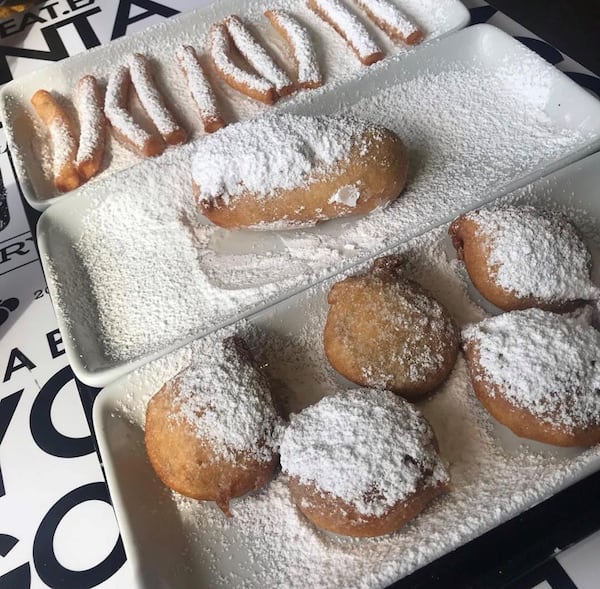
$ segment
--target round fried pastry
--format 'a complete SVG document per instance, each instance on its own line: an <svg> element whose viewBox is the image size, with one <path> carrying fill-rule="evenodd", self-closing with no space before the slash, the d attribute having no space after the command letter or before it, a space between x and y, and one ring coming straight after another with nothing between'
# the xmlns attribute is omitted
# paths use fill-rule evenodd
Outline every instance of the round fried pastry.
<svg viewBox="0 0 600 589"><path fill-rule="evenodd" d="M600 295L600 290L590 281L591 255L575 228L564 216L525 206L514 207L510 206L493 209L483 209L462 215L451 224L449 232L458 256L464 263L473 284L482 295L493 304L506 311L537 307L548 311L563 312L572 310L586 301L597 299Z"/></svg>
<svg viewBox="0 0 600 589"><path fill-rule="evenodd" d="M337 534L355 537L377 537L395 532L423 511L432 500L448 490L446 485L429 486L419 485L411 496L405 500L399 501L386 512L385 516L369 515L363 515L351 504L329 493L321 491L313 484L301 484L297 478L292 478L288 483L291 494L299 510L317 527Z"/></svg>
<svg viewBox="0 0 600 589"><path fill-rule="evenodd" d="M324 332L324 346L326 355L333 367L346 378L363 386L388 389L413 401L433 391L442 384L454 366L459 349L459 334L454 322L446 309L421 286L401 275L401 259L395 255L378 259L369 272L344 279L333 286L327 298L330 306Z"/></svg>
<svg viewBox="0 0 600 589"><path fill-rule="evenodd" d="M509 312L463 329L463 347L475 393L482 404L491 415L518 436L557 446L590 446L600 442L600 333L591 326L583 324L579 320L536 309Z"/></svg>
<svg viewBox="0 0 600 589"><path fill-rule="evenodd" d="M438 453L436 439L428 423L414 406L389 391L357 389L331 396L293 416L283 436L280 452L283 472L287 475L291 494L299 510L319 528L339 534L357 537L372 537L394 532L418 514L437 496L448 490L449 476Z"/></svg>
<svg viewBox="0 0 600 589"><path fill-rule="evenodd" d="M167 382L151 400L146 411L145 440L147 453L154 470L165 485L186 496L201 500L213 500L229 516L229 500L260 488L271 479L278 460L273 435L277 417L266 380L253 364L242 341L236 338L226 340L212 349L210 355L200 356L194 364Z"/></svg>

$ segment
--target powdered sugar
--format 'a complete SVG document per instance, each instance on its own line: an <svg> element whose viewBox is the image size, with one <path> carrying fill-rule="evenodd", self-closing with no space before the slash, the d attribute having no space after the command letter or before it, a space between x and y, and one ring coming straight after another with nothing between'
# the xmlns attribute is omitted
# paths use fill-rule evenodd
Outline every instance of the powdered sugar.
<svg viewBox="0 0 600 589"><path fill-rule="evenodd" d="M467 216L478 225L477 234L489 244L488 266L495 281L503 288L522 297L531 297L548 302L597 299L600 295L600 289L590 281L591 256L575 229L562 215L543 211L532 207L504 207L497 209L482 209Z"/></svg>
<svg viewBox="0 0 600 589"><path fill-rule="evenodd" d="M209 52L215 67L221 74L227 78L231 78L241 85L246 86L258 92L267 94L272 90L273 86L269 81L250 72L243 70L232 61L230 54L230 42L227 30L225 26L221 24L217 24L211 27L209 41Z"/></svg>
<svg viewBox="0 0 600 589"><path fill-rule="evenodd" d="M287 75L273 60L266 51L262 45L255 39L247 28L237 16L231 16L225 19L225 24L230 35L237 49L254 69L259 74L273 84L279 93L289 91L293 84Z"/></svg>
<svg viewBox="0 0 600 589"><path fill-rule="evenodd" d="M416 492L419 485L434 486L448 481L448 475L434 447L431 429L418 411L406 401L388 391L378 390L356 389L325 398L318 403L291 417L290 424L282 438L280 453L283 472L298 479L302 484L314 484L319 491L330 493L355 507L363 515L382 517L399 502L407 499Z"/></svg>
<svg viewBox="0 0 600 589"><path fill-rule="evenodd" d="M161 135L165 137L177 131L179 126L166 106L162 97L152 78L146 56L136 53L129 56L127 61L132 81L139 99L143 107Z"/></svg>
<svg viewBox="0 0 600 589"><path fill-rule="evenodd" d="M140 126L133 118L128 109L128 105L129 87L131 83L131 79L129 69L125 66L119 66L108 78L105 100L105 113L112 126L121 134L134 144L141 151L147 142L152 136Z"/></svg>
<svg viewBox="0 0 600 589"><path fill-rule="evenodd" d="M317 86L321 85L323 81L314 45L309 32L300 22L289 13L283 10L270 10L265 13L274 25L281 29L287 40L290 44L293 53L293 57L297 67L297 81L300 86Z"/></svg>
<svg viewBox="0 0 600 589"><path fill-rule="evenodd" d="M62 119L54 118L48 126L52 144L53 152L53 168L55 176L60 176L64 167L72 162L77 150L77 142L69 126Z"/></svg>
<svg viewBox="0 0 600 589"><path fill-rule="evenodd" d="M77 164L92 158L104 140L104 115L102 105L98 99L96 80L90 76L85 76L78 83L76 89L76 103L79 116L80 130L80 134L79 145L77 153Z"/></svg>
<svg viewBox="0 0 600 589"><path fill-rule="evenodd" d="M114 408L114 416L97 433L110 444L104 460L148 470L147 478L129 478L128 494L121 494L122 485L108 477L120 521L131 522L128 537L135 539L127 548L143 558L160 541L160 551L152 550L154 567L174 586L183 567L182 553L189 557L188 585L209 584L216 587L375 587L384 587L532 506L600 465L600 448L564 453L558 450L523 444L515 438L497 437L489 417L472 392L464 360L461 355L452 374L437 394L418 406L435 431L443 460L449 465L452 490L436 500L412 522L390 536L371 539L344 539L318 531L294 506L284 478L279 474L265 489L232 502L233 518L226 518L212 503L192 501L176 494L167 495L155 487L153 473L146 461L141 430L147 396L188 363L199 341L190 346L150 364L107 389L97 402ZM321 344L327 306L326 295L335 278L255 317L252 325L237 325L266 369L275 393L288 411L299 412L326 396L348 389L348 384L327 364ZM485 314L468 298L461 267L445 255L452 252L444 227L397 250L406 260L406 273L433 293L453 315L459 325L480 320ZM131 419L134 441L124 445L119 434ZM150 537L136 522L149 522L156 533ZM166 526L165 541L156 538Z"/></svg>
<svg viewBox="0 0 600 589"><path fill-rule="evenodd" d="M335 192L331 197L328 202L331 203L339 203L351 207L355 207L361 195L361 192L359 187L355 185L348 185L342 187Z"/></svg>
<svg viewBox="0 0 600 589"><path fill-rule="evenodd" d="M205 74L198 60L194 49L190 46L186 45L177 48L176 54L188 83L189 89L195 103L206 126L221 120L221 115L217 106L215 95Z"/></svg>
<svg viewBox="0 0 600 589"><path fill-rule="evenodd" d="M204 134L203 126L189 100L186 81L172 61L176 48L182 44L192 45L200 55L208 50L210 42L208 33L211 23L221 21L233 8L217 3L169 20L138 35L130 35L113 44L82 53L54 66L54 70L17 80L9 87L5 103L7 115L5 126L11 146L11 151L19 176L30 181L21 183L30 194L32 200L40 205L51 196L56 196L46 133L32 116L31 125L11 124L22 120L23 114L29 112L28 102L32 92L42 84L67 98L72 95L73 87L71 81L92 73L102 85L115 71L116 64L122 63L130 53L140 52L157 64L154 73L157 86L176 115L177 119L193 138ZM289 54L283 49L280 37L262 15L267 8L284 8L307 27L316 46L322 73L328 84L359 76L364 72L343 40L320 20L305 4L305 0L253 0L247 3L237 2L238 11L260 36L261 41L283 66L291 65ZM429 40L457 27L463 15L454 0L402 0L402 7L420 22ZM228 121L242 120L256 116L267 107L259 102L246 99L216 77L209 77ZM109 176L140 161L140 156L112 140L109 133L106 149L105 167L94 180ZM395 46L382 36L381 42L388 55L408 52L408 47Z"/></svg>
<svg viewBox="0 0 600 589"><path fill-rule="evenodd" d="M408 393L423 392L426 382L433 389L432 379L440 379L447 371L445 367L455 356L458 345L456 328L450 317L437 300L421 289L413 282L402 278L398 269L383 266L371 269L364 275L339 283L332 292L328 323L325 331L326 337L342 374L354 374L358 367L362 372L363 384ZM360 309L360 317L355 316L356 310L343 303L346 296ZM365 323L361 317L368 318Z"/></svg>
<svg viewBox="0 0 600 589"><path fill-rule="evenodd" d="M530 309L499 315L467 328L463 332L464 339L473 344L479 355L479 363L484 371L484 377L492 383L501 386L502 393L510 402L531 412L542 420L568 430L600 423L600 331L575 319L535 309Z"/></svg>
<svg viewBox="0 0 600 589"><path fill-rule="evenodd" d="M237 453L243 452L259 461L270 461L278 444L274 432L277 420L267 381L236 346L233 340L220 341L212 339L195 354L191 365L178 376L175 385L178 390L173 402L179 409L170 417L175 420L184 420L192 426L193 430L200 438L210 440L218 457L229 459Z"/></svg>
<svg viewBox="0 0 600 589"><path fill-rule="evenodd" d="M195 182L200 188L200 199L209 201L219 197L227 205L233 197L243 193L271 196L278 190L285 190L307 185L320 178L327 169L347 157L352 148L360 149L360 142L366 142L361 136L369 124L352 117L306 117L287 114L279 115L274 114L226 128L198 143L192 166L192 175Z"/></svg>
<svg viewBox="0 0 600 589"><path fill-rule="evenodd" d="M356 220L323 224L315 230L264 236L222 231L206 224L197 214L191 193L190 159L197 145L189 144L110 179L83 186L80 193L87 203L69 263L57 260L59 291L54 298L60 313L68 316L74 334L87 325L81 340L94 333L104 355L116 361L130 360L208 330L348 262L349 257L361 257L421 232L468 207L474 207L505 184L551 160L570 152L585 139L575 131L557 128L535 101L524 102L522 85L535 78L531 73L525 80L509 78L508 68L497 71L475 66L414 73L406 80L369 89L373 96L347 108L349 112L398 132L408 149L411 173L404 193L388 207ZM87 284L94 295L90 305L82 304L80 284ZM536 80L545 78L539 62L528 62L528 67L541 71ZM231 131L227 128L199 142L203 143ZM223 162L231 162L231 150L223 150ZM251 162L250 178L256 177L255 164ZM270 152L267 157L278 162L279 154ZM519 85L518 98L512 91Z"/></svg>
<svg viewBox="0 0 600 589"><path fill-rule="evenodd" d="M368 31L355 14L351 12L338 0L308 0L308 5L337 31L340 35L344 37L362 62L365 63L375 60L375 55L381 55L381 49Z"/></svg>
<svg viewBox="0 0 600 589"><path fill-rule="evenodd" d="M410 37L419 33L418 27L394 4L387 0L356 0L357 4L370 14L375 20L384 23L385 30L393 32L393 36L406 42Z"/></svg>

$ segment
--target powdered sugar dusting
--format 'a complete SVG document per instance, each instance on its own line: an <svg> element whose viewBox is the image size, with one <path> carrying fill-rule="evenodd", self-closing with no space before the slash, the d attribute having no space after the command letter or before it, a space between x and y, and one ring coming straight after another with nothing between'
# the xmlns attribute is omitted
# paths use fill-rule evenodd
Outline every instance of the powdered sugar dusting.
<svg viewBox="0 0 600 589"><path fill-rule="evenodd" d="M191 94L202 118L207 122L220 120L221 115L217 107L215 95L205 74L198 60L194 49L190 45L177 47L176 55L185 74Z"/></svg>
<svg viewBox="0 0 600 589"><path fill-rule="evenodd" d="M225 19L225 24L230 35L237 49L246 59L256 72L273 84L278 92L291 87L292 83L288 76L273 60L268 54L262 45L255 39L247 28L239 18L234 15Z"/></svg>
<svg viewBox="0 0 600 589"><path fill-rule="evenodd" d="M396 35L406 41L410 37L419 31L418 27L394 4L387 0L356 0L357 4L370 13L376 20L384 22L390 29L396 32Z"/></svg>
<svg viewBox="0 0 600 589"><path fill-rule="evenodd" d="M282 438L280 453L283 472L298 479L302 484L314 484L318 490L329 493L352 505L363 515L381 517L399 502L405 500L417 491L418 485L433 486L448 482L448 475L434 447L431 429L418 411L406 401L388 391L358 389L327 397L292 418Z"/></svg>
<svg viewBox="0 0 600 589"><path fill-rule="evenodd" d="M600 447L568 453L521 443L513 435L511 445L504 448L505 438L497 438L489 416L473 394L464 360L461 355L452 373L437 394L418 406L436 432L442 458L449 466L452 489L396 533L384 537L368 539L345 539L319 531L295 508L284 477L280 475L261 491L232 501L233 518L227 518L211 503L193 501L176 494L149 494L148 480L142 480L129 496L135 498L125 504L129 516L160 524L175 513L179 543L173 546L173 537L152 563L167 575L176 561L178 570L182 569L181 553L191 556L190 584L245 588L258 587L383 587L489 530L545 498L600 464ZM335 278L254 318L252 326L240 324L236 329L242 333L267 371L275 394L289 411L299 412L326 396L346 390L349 385L329 366L322 348L322 334L327 310L326 295ZM443 228L395 250L406 259L406 273L433 293L462 325L483 319L485 313L469 299L462 267L446 255L454 252ZM110 393L115 405L115 422L128 421L142 425L149 391L155 390L187 364L199 342L150 364L124 379ZM142 466L146 463L141 429L138 444L127 445L127 458ZM136 550L146 539L134 529ZM123 443L114 439L112 452L123 452Z"/></svg>
<svg viewBox="0 0 600 589"><path fill-rule="evenodd" d="M76 103L79 116L80 130L80 136L79 145L77 153L77 163L91 159L93 157L100 145L104 140L103 130L104 120L104 113L97 94L97 82L92 76L85 76L78 83L76 89Z"/></svg>
<svg viewBox="0 0 600 589"><path fill-rule="evenodd" d="M338 0L309 0L309 6L326 19L347 41L356 53L361 61L369 60L372 56L381 52L381 49L368 31L355 14L351 12Z"/></svg>
<svg viewBox="0 0 600 589"><path fill-rule="evenodd" d="M555 127L534 97L532 102L523 101L524 85L535 76L515 80L505 69L495 72L474 66L435 73L421 71L411 79L374 92L372 97L348 108L349 112L396 131L408 148L410 177L404 193L387 208L353 221L329 222L313 230L261 236L224 232L208 225L197 213L191 194L190 160L197 145L189 144L139 165L116 177L85 185L80 192L89 203L82 220L82 232L73 248L77 257L59 277L60 289L55 301L64 310L68 301L72 325L86 325L102 344L103 353L116 360L132 359L208 329L295 287L300 286L347 262L349 257L365 256L435 225L455 212L476 206L506 183L551 160L567 154L584 140L580 133ZM81 303L80 283L88 284L94 295L92 308ZM226 128L201 141L206 141L230 130ZM223 150L223 161L228 161L232 151ZM278 154L264 155L278 162Z"/></svg>
<svg viewBox="0 0 600 589"><path fill-rule="evenodd" d="M356 332L349 328L347 336L343 329L337 337L341 338L344 350L352 350L359 364L363 364L363 376L369 383L382 388L389 388L400 381L404 389L419 385L443 368L457 343L456 328L444 309L436 299L417 289L412 282L400 279L393 281L383 281L375 275L368 276L368 281L364 286L374 295L362 304L361 311L367 317L377 317L375 324L383 327L378 331L376 340L387 353L369 353L361 354ZM390 372L390 365L400 372L406 372L403 377ZM433 339L422 335L426 332L436 335Z"/></svg>
<svg viewBox="0 0 600 589"><path fill-rule="evenodd" d="M83 221L81 238L73 244L73 273L60 279L60 289L56 300L73 297L82 280L90 280L91 306L78 295L83 315L76 322L99 335L100 343L109 357L137 357L140 352L161 349L167 341L174 342L181 338L182 330L190 336L198 329L198 322L205 323L207 328L215 322L224 322L241 308L250 309L260 300L268 300L278 290L268 285L253 292L258 298L248 297L248 291L226 291L211 284L200 263L203 245L201 220L193 217L195 206L191 189L189 162L193 148L191 143L187 147L187 158L181 160L181 151L170 150L142 166L143 170L132 168L123 172L118 178L111 178L107 184L90 184L90 209ZM130 240L131 250L124 249L126 240Z"/></svg>
<svg viewBox="0 0 600 589"><path fill-rule="evenodd" d="M398 134L407 146L410 160L408 185L402 196L385 209L358 220L351 234L378 246L391 245L395 235L417 225L435 209L449 212L472 200L475 195L484 198L508 180L569 150L569 145L582 140L575 131L554 129L543 109L539 107L537 95L516 109L513 86L519 86L519 99L526 93L522 85L530 77L517 81L504 67L493 73L476 68L467 70L460 67L438 73L425 72L403 83L384 89L371 99L365 99L348 108L348 112L385 126Z"/></svg>
<svg viewBox="0 0 600 589"><path fill-rule="evenodd" d="M53 149L53 168L55 176L60 176L64 166L72 162L72 159L77 150L77 143L69 126L62 120L58 118L54 118L48 126Z"/></svg>
<svg viewBox="0 0 600 589"><path fill-rule="evenodd" d="M212 23L223 19L228 12L218 3L160 24L145 31L140 35L129 35L117 44L92 50L69 60L64 75L45 78L51 90L68 98L74 90L70 81L88 74L93 75L103 84L115 73L116 64L121 63L131 53L138 52L145 55L154 63L161 64L154 73L158 87L182 125L194 138L203 135L204 129L188 99L188 88L179 68L171 64L171 57L180 44L192 45L200 55L211 47L209 30ZM284 67L289 63L289 55L281 46L281 38L262 15L267 8L283 8L299 20L309 31L316 48L323 76L327 86L333 89L339 81L361 76L365 72L340 36L324 24L306 5L305 0L253 0L240 8L240 13ZM16 167L21 177L29 177L33 183L33 198L40 202L58 193L53 183L52 161L45 129L32 117L29 125L6 126ZM401 0L401 8L414 17L422 25L428 40L434 38L456 26L457 13L455 3L442 0ZM228 122L256 117L268 106L254 100L248 100L219 79L210 77ZM110 133L107 138L105 168L95 177L94 182L114 174L139 162L142 157L111 138ZM17 83L7 101L7 112L18 119L28 112L32 84L37 84L36 80L28 80L28 90ZM382 36L380 42L388 55L411 52L410 47L395 45ZM56 67L62 71L63 63Z"/></svg>
<svg viewBox="0 0 600 589"><path fill-rule="evenodd" d="M227 459L234 458L235 453L244 452L256 460L266 462L271 460L278 443L274 435L277 419L267 381L236 346L233 340L212 341L194 356L192 364L178 376L174 385L178 390L173 402L179 409L170 417L176 421L184 419L201 439L211 440L216 456Z"/></svg>
<svg viewBox="0 0 600 589"><path fill-rule="evenodd" d="M216 24L210 29L209 52L214 64L215 68L225 76L234 79L240 84L248 87L262 93L268 93L273 87L269 81L259 76L244 70L237 66L232 60L230 56L230 42L227 30L225 26L221 24Z"/></svg>
<svg viewBox="0 0 600 589"><path fill-rule="evenodd" d="M112 126L120 133L133 143L141 151L145 144L150 138L150 134L137 124L128 110L127 100L129 94L128 90L131 80L129 69L125 66L119 66L109 77L107 85L105 100L105 113Z"/></svg>
<svg viewBox="0 0 600 589"><path fill-rule="evenodd" d="M535 309L502 314L466 328L463 333L464 340L474 344L479 354L479 362L484 371L485 378L501 387L502 393L510 402L531 412L542 420L567 430L574 428L600 424L600 332L576 319Z"/></svg>
<svg viewBox="0 0 600 589"><path fill-rule="evenodd" d="M353 147L360 149L361 136L368 127L368 123L352 117L306 117L287 114L279 115L274 114L226 128L198 143L192 166L192 175L196 184L200 187L200 199L209 200L219 197L227 204L231 198L243 193L271 196L278 190L290 189L309 184L317 179L327 168L347 157Z"/></svg>
<svg viewBox="0 0 600 589"><path fill-rule="evenodd" d="M359 187L355 185L348 185L342 187L335 192L330 198L328 202L331 203L339 203L351 207L355 207L361 195L361 192Z"/></svg>
<svg viewBox="0 0 600 589"><path fill-rule="evenodd" d="M321 85L322 81L322 77L314 45L309 32L298 20L288 12L281 10L269 10L266 14L271 21L281 28L290 44L292 49L293 55L297 68L297 80L299 85Z"/></svg>
<svg viewBox="0 0 600 589"><path fill-rule="evenodd" d="M501 287L522 297L531 297L548 302L597 299L600 295L600 289L590 281L591 255L575 229L564 216L531 207L505 207L497 209L482 209L466 216L477 224L477 233L490 245L488 263L492 276Z"/></svg>
<svg viewBox="0 0 600 589"><path fill-rule="evenodd" d="M146 57L137 53L128 57L128 64L132 81L138 96L143 107L160 133L164 137L180 129L168 108L165 106L164 101L157 87L152 78Z"/></svg>

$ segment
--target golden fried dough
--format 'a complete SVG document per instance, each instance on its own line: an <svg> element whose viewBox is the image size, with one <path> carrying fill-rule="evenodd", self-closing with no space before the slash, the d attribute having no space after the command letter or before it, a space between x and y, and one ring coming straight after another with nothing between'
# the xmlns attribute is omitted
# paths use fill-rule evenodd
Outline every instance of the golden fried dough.
<svg viewBox="0 0 600 589"><path fill-rule="evenodd" d="M463 260L468 273L474 285L483 296L496 306L507 311L537 307L551 311L562 312L570 310L586 301L596 299L600 296L600 290L590 281L591 255L576 230L564 216L525 206L478 210L461 216L451 224L449 231L459 259Z"/></svg>
<svg viewBox="0 0 600 589"><path fill-rule="evenodd" d="M76 160L78 142L75 135L73 122L65 110L49 91L39 89L31 98L31 103L36 112L49 131L53 152L53 166L54 184L58 191L67 192L76 188L82 183L75 160Z"/></svg>
<svg viewBox="0 0 600 589"><path fill-rule="evenodd" d="M405 148L401 140L391 131L351 117L313 117L284 114L264 117L227 127L199 142L192 166L193 188L199 208L210 221L225 228L282 229L313 225L327 219L368 213L398 197L406 182L408 162Z"/></svg>
<svg viewBox="0 0 600 589"><path fill-rule="evenodd" d="M439 455L435 436L428 423L416 408L389 391L358 389L331 396L293 416L283 436L280 452L282 469L287 476L291 494L299 510L318 527L339 534L358 537L379 536L393 532L420 513L434 498L449 489L449 476Z"/></svg>
<svg viewBox="0 0 600 589"><path fill-rule="evenodd" d="M350 277L335 284L329 293L328 300L330 307L324 332L324 348L331 365L343 376L360 385L388 389L413 401L435 390L446 378L452 369L457 358L459 339L457 328L447 310L422 287L401 275L401 261L396 255L378 259L370 271L364 274Z"/></svg>
<svg viewBox="0 0 600 589"><path fill-rule="evenodd" d="M474 391L481 403L494 418L521 437L559 446L590 446L600 442L600 397L597 392L600 385L600 333L591 326L583 324L575 319L536 309L507 313L468 327L463 332L463 345Z"/></svg>
<svg viewBox="0 0 600 589"><path fill-rule="evenodd" d="M277 417L266 380L253 364L242 341L236 338L226 340L195 360L194 364L165 384L149 403L146 414L145 437L147 453L154 470L165 485L182 494L199 500L213 500L229 516L229 500L264 486L271 478L278 462L273 435Z"/></svg>

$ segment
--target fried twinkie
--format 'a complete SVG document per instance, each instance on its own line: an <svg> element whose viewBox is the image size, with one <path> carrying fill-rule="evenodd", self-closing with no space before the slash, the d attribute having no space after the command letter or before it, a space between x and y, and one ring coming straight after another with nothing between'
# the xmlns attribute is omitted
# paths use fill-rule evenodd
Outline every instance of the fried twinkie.
<svg viewBox="0 0 600 589"><path fill-rule="evenodd" d="M455 364L459 347L458 329L448 312L434 297L419 285L403 276L403 262L399 256L389 256L376 260L372 268L364 274L349 277L334 284L328 295L329 311L324 332L324 348L331 365L343 376L360 385L390 390L410 400L415 400L437 389L447 377Z"/></svg>
<svg viewBox="0 0 600 589"><path fill-rule="evenodd" d="M218 75L231 87L243 94L266 104L273 104L278 98L278 94L274 85L263 77L246 71L237 66L231 58L232 40L224 24L216 23L211 26L209 37L209 54L214 68Z"/></svg>
<svg viewBox="0 0 600 589"><path fill-rule="evenodd" d="M192 365L166 383L151 400L147 408L145 428L145 440L148 456L155 471L164 484L183 495L200 500L215 501L226 515L231 517L230 500L262 487L269 481L278 462L276 435L275 430L279 419L273 405L268 382L255 365L244 342L238 338L229 338L198 354Z"/></svg>
<svg viewBox="0 0 600 589"><path fill-rule="evenodd" d="M357 16L351 12L338 0L307 0L308 7L335 30L346 42L364 65L370 65L384 58L384 53Z"/></svg>
<svg viewBox="0 0 600 589"><path fill-rule="evenodd" d="M101 95L98 83L95 77L87 75L79 80L75 92L75 98L80 124L80 133L79 146L76 159L79 173L83 179L87 180L97 174L101 167L105 149L106 121L104 114Z"/></svg>
<svg viewBox="0 0 600 589"><path fill-rule="evenodd" d="M429 424L417 409L389 391L357 389L326 397L291 418L289 426L284 433L280 449L282 470L287 477L291 494L299 510L318 527L339 534L358 537L374 537L394 532L420 513L432 500L449 489L449 476L443 461L439 456L436 438Z"/></svg>
<svg viewBox="0 0 600 589"><path fill-rule="evenodd" d="M146 113L165 141L169 145L183 144L187 139L187 132L178 124L170 111L165 104L164 100L159 91L151 73L150 64L145 56L136 52L129 57L128 63L132 82L140 102Z"/></svg>
<svg viewBox="0 0 600 589"><path fill-rule="evenodd" d="M186 79L189 90L198 110L203 124L204 130L208 133L212 133L225 126L226 122L218 107L214 93L200 63L193 47L185 45L178 48L176 54L178 60L182 71Z"/></svg>
<svg viewBox="0 0 600 589"><path fill-rule="evenodd" d="M482 404L490 414L520 437L560 446L590 446L600 443L600 332L580 320L537 309L508 312L463 329L463 345L474 391Z"/></svg>
<svg viewBox="0 0 600 589"><path fill-rule="evenodd" d="M591 254L575 228L563 215L527 206L506 206L474 211L461 216L452 223L449 230L458 258L463 261L473 284L484 297L504 311L537 307L552 311L561 312L572 310L587 301L597 300L600 296L600 289L590 279L592 262Z"/></svg>
<svg viewBox="0 0 600 589"><path fill-rule="evenodd" d="M224 23L234 44L239 52L258 74L272 83L280 96L285 96L291 94L294 90L294 85L286 73L274 62L265 49L254 37L238 16L232 15L224 19Z"/></svg>
<svg viewBox="0 0 600 589"><path fill-rule="evenodd" d="M394 4L387 0L354 0L364 11L371 20L389 36L392 40L410 45L414 45L419 43L424 39L424 34L414 22L410 19Z"/></svg>
<svg viewBox="0 0 600 589"><path fill-rule="evenodd" d="M82 182L76 165L77 147L77 141L72 121L63 108L47 90L39 90L31 97L31 103L34 109L49 131L53 152L53 179L55 187L61 192L66 192L77 188Z"/></svg>
<svg viewBox="0 0 600 589"><path fill-rule="evenodd" d="M118 140L134 152L145 157L151 157L159 155L164 151L165 145L161 137L142 128L134 119L128 109L129 97L131 85L131 79L129 68L125 66L120 66L109 75L105 99L105 114L111 125L113 133Z"/></svg>
<svg viewBox="0 0 600 589"><path fill-rule="evenodd" d="M198 143L197 151L192 164L193 187L199 209L215 224L228 228L283 229L310 225L333 218L366 213L387 204L398 196L405 185L407 173L407 157L403 143L392 131L354 117L336 116L314 117L282 114L263 117L228 127Z"/></svg>
<svg viewBox="0 0 600 589"><path fill-rule="evenodd" d="M308 31L299 21L286 11L273 9L265 11L265 15L272 25L290 46L295 64L296 64L297 86L303 89L313 89L319 87L324 83L313 42Z"/></svg>

